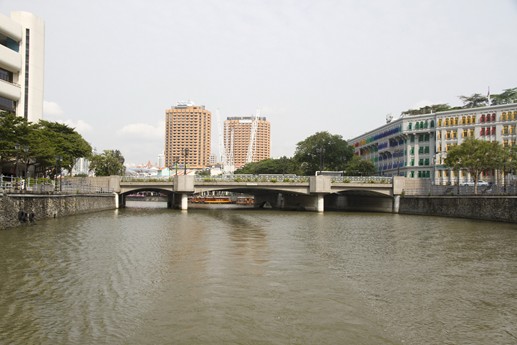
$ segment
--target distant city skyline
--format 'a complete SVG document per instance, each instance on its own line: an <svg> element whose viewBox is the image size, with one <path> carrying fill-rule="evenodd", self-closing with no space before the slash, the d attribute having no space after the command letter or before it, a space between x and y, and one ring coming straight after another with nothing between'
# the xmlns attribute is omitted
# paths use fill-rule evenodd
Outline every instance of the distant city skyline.
<svg viewBox="0 0 517 345"><path fill-rule="evenodd" d="M481 0L438 1L381 0L261 1L214 0L170 1L69 1L3 0L0 4L0 12L7 16L13 11L28 11L45 21L45 65L44 120L63 122L73 127L100 152L106 149L119 149L129 165L155 161L164 150L164 111L177 102L189 99L220 115L221 121L230 116L251 116L258 108L271 122L271 157L292 156L298 142L319 131L327 131L349 140L383 124L388 113L396 118L404 110L439 103L461 106L460 95L495 93L515 86L517 47L512 43L516 29L517 2L510 0L487 1ZM217 152L217 121L212 121L212 151Z"/></svg>

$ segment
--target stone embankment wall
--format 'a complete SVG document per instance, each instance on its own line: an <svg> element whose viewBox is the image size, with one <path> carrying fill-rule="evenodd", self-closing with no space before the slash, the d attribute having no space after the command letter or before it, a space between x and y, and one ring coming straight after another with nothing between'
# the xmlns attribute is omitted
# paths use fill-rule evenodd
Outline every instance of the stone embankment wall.
<svg viewBox="0 0 517 345"><path fill-rule="evenodd" d="M400 199L399 214L406 214L426 215L476 219L494 221L517 223L517 197L477 196L463 196L459 197L449 196L405 196Z"/></svg>
<svg viewBox="0 0 517 345"><path fill-rule="evenodd" d="M72 195L38 195L16 194L0 194L0 230L17 226L23 223L28 222L35 221L47 218L52 218L111 209L116 209L116 200L113 194Z"/></svg>

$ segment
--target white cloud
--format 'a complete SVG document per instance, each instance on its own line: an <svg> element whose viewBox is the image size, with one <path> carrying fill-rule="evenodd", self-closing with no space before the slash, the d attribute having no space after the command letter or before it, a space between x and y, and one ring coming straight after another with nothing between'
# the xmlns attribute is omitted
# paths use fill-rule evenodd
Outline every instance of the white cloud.
<svg viewBox="0 0 517 345"><path fill-rule="evenodd" d="M64 120L66 121L61 121L70 127L75 128L77 132L82 133L91 132L93 129L93 127L89 124L84 121L80 120L79 120L75 122L72 120Z"/></svg>
<svg viewBox="0 0 517 345"><path fill-rule="evenodd" d="M60 106L55 102L48 101L44 101L43 104L43 111L44 115L62 115L64 112Z"/></svg>
<svg viewBox="0 0 517 345"><path fill-rule="evenodd" d="M135 123L126 125L117 131L118 136L127 137L142 139L155 139L162 140L164 133L164 122L161 122L156 125L154 125L143 123Z"/></svg>

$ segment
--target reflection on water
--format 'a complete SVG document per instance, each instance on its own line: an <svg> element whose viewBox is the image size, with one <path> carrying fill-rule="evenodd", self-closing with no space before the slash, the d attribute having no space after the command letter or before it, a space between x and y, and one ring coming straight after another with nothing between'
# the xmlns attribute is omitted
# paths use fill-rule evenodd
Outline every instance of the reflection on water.
<svg viewBox="0 0 517 345"><path fill-rule="evenodd" d="M183 211L138 207L39 222L35 225L0 232L0 344L351 344L515 344L517 340L517 225L428 217L417 217L385 214L317 213L208 209Z"/></svg>

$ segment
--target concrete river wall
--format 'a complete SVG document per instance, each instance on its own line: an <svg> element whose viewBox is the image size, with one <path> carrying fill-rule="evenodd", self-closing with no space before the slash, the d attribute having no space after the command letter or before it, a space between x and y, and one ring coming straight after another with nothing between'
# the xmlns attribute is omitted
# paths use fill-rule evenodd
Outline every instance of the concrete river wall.
<svg viewBox="0 0 517 345"><path fill-rule="evenodd" d="M21 224L47 218L53 218L112 209L116 209L116 197L112 194L91 194L63 195L39 195L17 194L0 194L0 230L17 226Z"/></svg>
<svg viewBox="0 0 517 345"><path fill-rule="evenodd" d="M463 196L459 197L449 196L405 196L400 198L399 213L404 214L439 216L476 219L494 221L517 223L517 197L499 196Z"/></svg>

